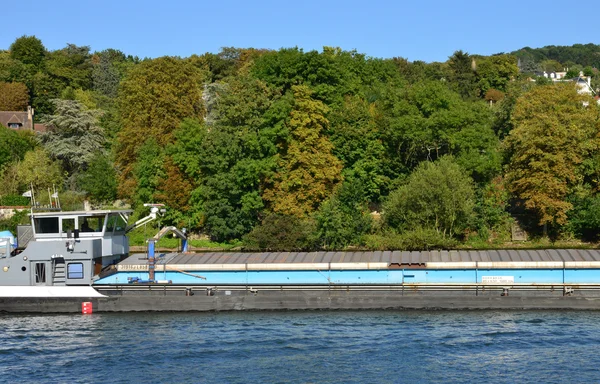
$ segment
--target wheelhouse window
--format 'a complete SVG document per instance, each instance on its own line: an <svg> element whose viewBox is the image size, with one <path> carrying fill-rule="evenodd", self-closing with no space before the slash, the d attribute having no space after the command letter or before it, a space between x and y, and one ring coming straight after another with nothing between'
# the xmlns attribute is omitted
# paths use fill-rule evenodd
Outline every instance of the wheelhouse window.
<svg viewBox="0 0 600 384"><path fill-rule="evenodd" d="M81 263L69 263L67 267L67 278L70 279L83 279L84 277L83 268L83 264Z"/></svg>
<svg viewBox="0 0 600 384"><path fill-rule="evenodd" d="M104 216L78 216L78 223L80 232L102 232L104 223Z"/></svg>
<svg viewBox="0 0 600 384"><path fill-rule="evenodd" d="M73 231L75 228L75 219L73 218L63 218L62 221L62 233L66 233L69 231L73 232Z"/></svg>
<svg viewBox="0 0 600 384"><path fill-rule="evenodd" d="M34 221L35 230L37 234L59 234L59 221L58 217L44 217L42 218L35 218Z"/></svg>
<svg viewBox="0 0 600 384"><path fill-rule="evenodd" d="M107 233L117 232L121 232L125 231L126 225L126 223L124 219L119 215L111 215L108 217L107 226L107 230L106 228Z"/></svg>

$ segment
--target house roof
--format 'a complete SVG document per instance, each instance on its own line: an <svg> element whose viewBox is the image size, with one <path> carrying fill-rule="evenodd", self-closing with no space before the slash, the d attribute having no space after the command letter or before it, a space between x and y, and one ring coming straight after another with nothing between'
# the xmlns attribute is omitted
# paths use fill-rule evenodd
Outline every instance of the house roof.
<svg viewBox="0 0 600 384"><path fill-rule="evenodd" d="M14 113L11 118L6 122L10 124L13 123L18 123L23 124L23 122L19 119L17 117Z"/></svg>
<svg viewBox="0 0 600 384"><path fill-rule="evenodd" d="M29 117L28 111L0 111L0 124L6 127L10 124L21 124L20 129L33 129L33 121Z"/></svg>

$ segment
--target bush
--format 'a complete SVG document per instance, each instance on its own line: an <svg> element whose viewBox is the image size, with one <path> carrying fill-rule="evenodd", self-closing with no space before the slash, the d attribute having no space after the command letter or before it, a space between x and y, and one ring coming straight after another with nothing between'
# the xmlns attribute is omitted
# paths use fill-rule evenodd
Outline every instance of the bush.
<svg viewBox="0 0 600 384"><path fill-rule="evenodd" d="M28 217L29 211L27 210L16 211L13 216L7 219L0 220L0 229L6 229L10 231L14 234L17 234L17 225L24 224L29 224L29 219Z"/></svg>
<svg viewBox="0 0 600 384"><path fill-rule="evenodd" d="M592 241L597 241L600 237L600 196L587 196L583 197L577 197L570 199L574 207L568 214L569 220L566 229L583 240Z"/></svg>
<svg viewBox="0 0 600 384"><path fill-rule="evenodd" d="M30 204L30 198L19 195L7 195L5 196L0 196L0 206L29 206Z"/></svg>
<svg viewBox="0 0 600 384"><path fill-rule="evenodd" d="M388 226L400 232L409 231L416 231L424 228L433 230L443 237L451 237L463 233L473 218L473 209L475 197L472 180L456 162L450 157L446 156L435 162L422 162L418 167L409 177L407 183L391 193L384 206L384 220Z"/></svg>
<svg viewBox="0 0 600 384"><path fill-rule="evenodd" d="M446 237L432 229L428 229L418 228L418 229L407 231L400 234L390 233L382 235L369 235L365 236L365 245L368 249L375 250L392 250L415 251L421 251L439 249L451 249L457 246L456 240Z"/></svg>
<svg viewBox="0 0 600 384"><path fill-rule="evenodd" d="M369 212L364 191L364 189L356 182L345 182L336 194L322 204L317 212L313 216L317 225L316 233L319 239L320 245L325 248L332 249L341 249L349 245L355 245L360 243L362 236L372 231L373 225L373 220Z"/></svg>
<svg viewBox="0 0 600 384"><path fill-rule="evenodd" d="M302 219L292 216L277 214L269 214L260 225L256 227L248 234L244 238L244 244L246 249L253 250L281 251L306 250L310 250L315 249L317 240L314 234L315 230L315 223L310 220Z"/></svg>

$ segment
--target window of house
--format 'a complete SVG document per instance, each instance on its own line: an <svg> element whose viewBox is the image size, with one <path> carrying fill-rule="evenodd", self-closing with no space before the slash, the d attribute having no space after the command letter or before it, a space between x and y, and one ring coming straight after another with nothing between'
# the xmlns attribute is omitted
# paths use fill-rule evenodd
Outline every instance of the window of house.
<svg viewBox="0 0 600 384"><path fill-rule="evenodd" d="M84 277L83 268L83 264L81 263L69 263L67 267L67 278L70 279L83 279Z"/></svg>
<svg viewBox="0 0 600 384"><path fill-rule="evenodd" d="M10 128L17 129L21 127L22 125L23 124L15 123L9 123L8 126Z"/></svg>

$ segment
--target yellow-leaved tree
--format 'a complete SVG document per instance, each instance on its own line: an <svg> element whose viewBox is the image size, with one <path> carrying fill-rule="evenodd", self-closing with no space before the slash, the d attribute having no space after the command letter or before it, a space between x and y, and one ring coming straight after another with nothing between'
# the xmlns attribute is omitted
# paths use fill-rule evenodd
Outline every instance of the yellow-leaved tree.
<svg viewBox="0 0 600 384"><path fill-rule="evenodd" d="M509 190L517 198L523 201L525 208L536 215L539 225L563 225L567 223L567 212L573 207L566 198L571 188L584 179L584 168L580 165L599 151L600 109L590 96L579 94L573 83L539 86L524 94L517 100L512 117L515 128L510 133L506 140L505 145L510 157L506 175Z"/></svg>
<svg viewBox="0 0 600 384"><path fill-rule="evenodd" d="M294 102L289 118L286 123L289 133L289 140L282 145L278 157L278 170L271 179L271 186L264 191L263 198L270 203L272 211L290 216L305 217L318 208L319 204L329 196L333 190L342 180L342 163L332 154L333 146L324 133L329 123L325 115L329 109L325 104L311 97L312 92L306 85L292 86Z"/></svg>

